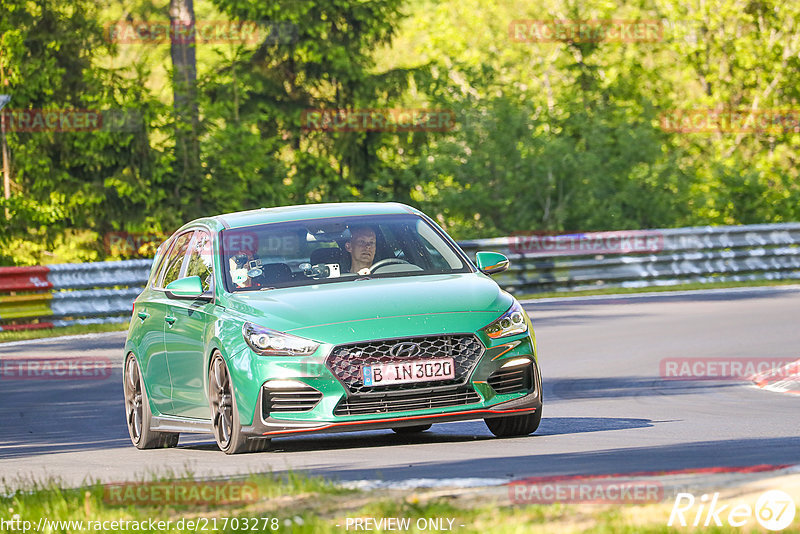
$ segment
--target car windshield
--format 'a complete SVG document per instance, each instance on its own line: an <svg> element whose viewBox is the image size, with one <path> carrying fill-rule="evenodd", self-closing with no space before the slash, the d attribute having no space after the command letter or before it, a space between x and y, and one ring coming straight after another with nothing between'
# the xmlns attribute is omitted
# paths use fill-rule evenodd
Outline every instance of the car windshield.
<svg viewBox="0 0 800 534"><path fill-rule="evenodd" d="M228 229L221 232L222 256L226 287L231 291L246 291L324 283L346 282L366 277L373 278L414 276L451 273L470 272L470 268L461 253L432 225L417 215L382 215L316 219Z"/></svg>

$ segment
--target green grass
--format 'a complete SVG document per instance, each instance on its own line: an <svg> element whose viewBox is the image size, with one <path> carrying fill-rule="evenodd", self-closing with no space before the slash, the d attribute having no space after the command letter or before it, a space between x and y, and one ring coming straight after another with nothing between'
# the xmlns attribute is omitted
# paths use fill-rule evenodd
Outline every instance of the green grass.
<svg viewBox="0 0 800 534"><path fill-rule="evenodd" d="M519 300L560 297L572 297L602 295L631 294L641 293L681 291L749 287L795 285L800 285L800 280L765 280L763 281L723 282L713 283L689 283L670 286L666 286L635 288L602 288L578 291L526 293L514 296Z"/></svg>
<svg viewBox="0 0 800 534"><path fill-rule="evenodd" d="M0 499L0 520L7 521L17 516L22 520L31 522L33 531L42 517L52 521L83 521L84 531L119 532L171 532L203 531L236 532L247 531L321 534L354 531L353 519L358 518L402 518L408 520L410 528L402 532L441 532L445 530L425 529L422 520L438 520L454 532L465 533L592 532L597 533L676 532L665 526L672 503L641 505L546 504L513 506L497 497L498 493L478 488L467 493L419 490L415 491L383 490L369 492L343 489L323 478L294 474L283 475L263 474L227 481L232 484L245 483L258 487L257 498L246 503L233 504L176 505L169 502L147 505L126 504L122 505L109 504L104 486L100 484L74 489L62 489L55 483L29 485L25 490L12 492L5 488ZM87 522L122 521L142 522L152 520L165 522L158 527L124 525L87 528ZM714 532L748 532L752 530L726 527L708 530ZM80 532L74 525L49 530L53 532ZM205 483L181 478L180 483ZM161 480L162 487L172 483L168 480ZM798 532L798 526L783 531Z"/></svg>
<svg viewBox="0 0 800 534"><path fill-rule="evenodd" d="M128 322L123 323L100 324L82 325L73 325L65 327L33 330L9 331L0 331L0 343L6 342L62 336L105 332L124 331L128 329Z"/></svg>
<svg viewBox="0 0 800 534"><path fill-rule="evenodd" d="M150 519L173 522L173 527L162 531L169 532L181 532L177 525L178 520L195 520L199 518L265 517L264 512L250 513L253 506L263 507L269 503L325 502L326 498L346 496L354 492L342 488L325 479L290 473L284 476L265 475L249 476L233 480L205 481L196 481L190 478L177 479L181 486L200 489L218 484L228 484L235 487L248 487L248 495L257 497L238 504L215 504L213 498L205 504L184 504L163 501L164 488L174 488L173 480L162 478L147 482L141 482L137 487L147 487L150 491L143 493L152 497L152 503L139 504L130 501L120 504L110 499L111 494L105 486L98 483L85 487L63 490L55 480L45 483L30 483L12 491L8 489L8 481L0 481L0 520L9 521L17 516L36 525L42 517L52 521L144 521ZM103 532L158 532L158 529L139 529L127 524L127 528L105 528L92 530ZM73 523L73 527L50 529L54 532L79 532ZM234 528L222 529L233 533ZM128 495L137 495L132 489Z"/></svg>

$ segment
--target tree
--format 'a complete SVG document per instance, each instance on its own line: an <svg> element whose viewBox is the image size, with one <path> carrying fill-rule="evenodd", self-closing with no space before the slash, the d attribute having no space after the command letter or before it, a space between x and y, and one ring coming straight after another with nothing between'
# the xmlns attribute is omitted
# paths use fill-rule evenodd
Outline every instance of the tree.
<svg viewBox="0 0 800 534"><path fill-rule="evenodd" d="M293 1L283 0L274 2L215 0L215 4L233 20L259 22L266 31L266 37L257 49L236 54L205 86L210 102L232 101L224 116L214 116L220 134L211 134L218 147L229 130L243 142L236 153L252 156L257 135L265 149L287 168L284 175L269 170L258 186L251 189L253 195L264 197L263 192L272 191L274 201L305 202L373 198L391 198L397 188L392 185L405 166L402 162L388 161L381 157L381 150L398 142L397 134L378 132L338 132L303 130L303 113L310 109L356 109L392 106L399 102L413 74L404 68L375 74L373 52L377 46L389 43L401 16L399 0L377 0L369 2L341 2L334 0ZM222 160L239 161L245 158L204 151L214 162L215 173L207 175L209 189L218 190ZM260 164L259 168L277 169L282 166ZM400 163L396 173L388 169Z"/></svg>
<svg viewBox="0 0 800 534"><path fill-rule="evenodd" d="M133 224L146 224L149 182L158 174L158 158L152 151L145 126L146 121L156 106L141 88L145 71L137 72L138 78L125 78L113 70L100 68L93 64L93 55L110 52L113 46L104 39L103 29L98 22L96 2L81 0L67 4L53 0L4 0L0 30L1 66L9 82L6 90L13 95L13 103L4 110L10 113L20 112L90 110L100 113L106 122L100 121L87 131L67 126L61 131L52 128L36 129L12 126L7 134L12 163L13 195L2 205L10 210L11 220L5 221L0 229L5 251L25 248L9 244L27 240L39 243L29 255L17 261L37 263L48 259L43 255L67 229L91 229L101 234L127 221ZM95 242L83 257L97 257L102 242ZM7 254L0 261L13 262Z"/></svg>

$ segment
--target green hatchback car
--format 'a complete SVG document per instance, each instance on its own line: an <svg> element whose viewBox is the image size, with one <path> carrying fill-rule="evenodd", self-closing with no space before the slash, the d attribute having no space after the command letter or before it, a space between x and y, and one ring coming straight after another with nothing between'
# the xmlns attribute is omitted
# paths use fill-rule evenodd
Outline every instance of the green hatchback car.
<svg viewBox="0 0 800 534"><path fill-rule="evenodd" d="M265 450L271 438L321 432L391 429L399 433L423 432L433 423L482 419L495 436L516 436L534 433L541 420L542 390L533 329L529 318L519 303L487 276L508 269L508 260L501 253L479 252L474 265L440 227L418 210L398 203L342 203L269 208L199 219L183 226L159 248L145 289L135 301L125 346L124 389L127 423L132 443L139 449L176 447L180 433L212 433L221 451L229 454Z"/></svg>

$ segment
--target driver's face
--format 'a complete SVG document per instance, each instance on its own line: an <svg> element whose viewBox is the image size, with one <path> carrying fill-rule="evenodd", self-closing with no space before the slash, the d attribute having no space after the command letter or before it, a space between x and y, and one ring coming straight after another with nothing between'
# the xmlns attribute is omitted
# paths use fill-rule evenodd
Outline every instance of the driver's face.
<svg viewBox="0 0 800 534"><path fill-rule="evenodd" d="M372 264L376 251L376 237L373 231L365 231L357 233L353 236L350 242L350 251L353 258L359 262L368 265Z"/></svg>

